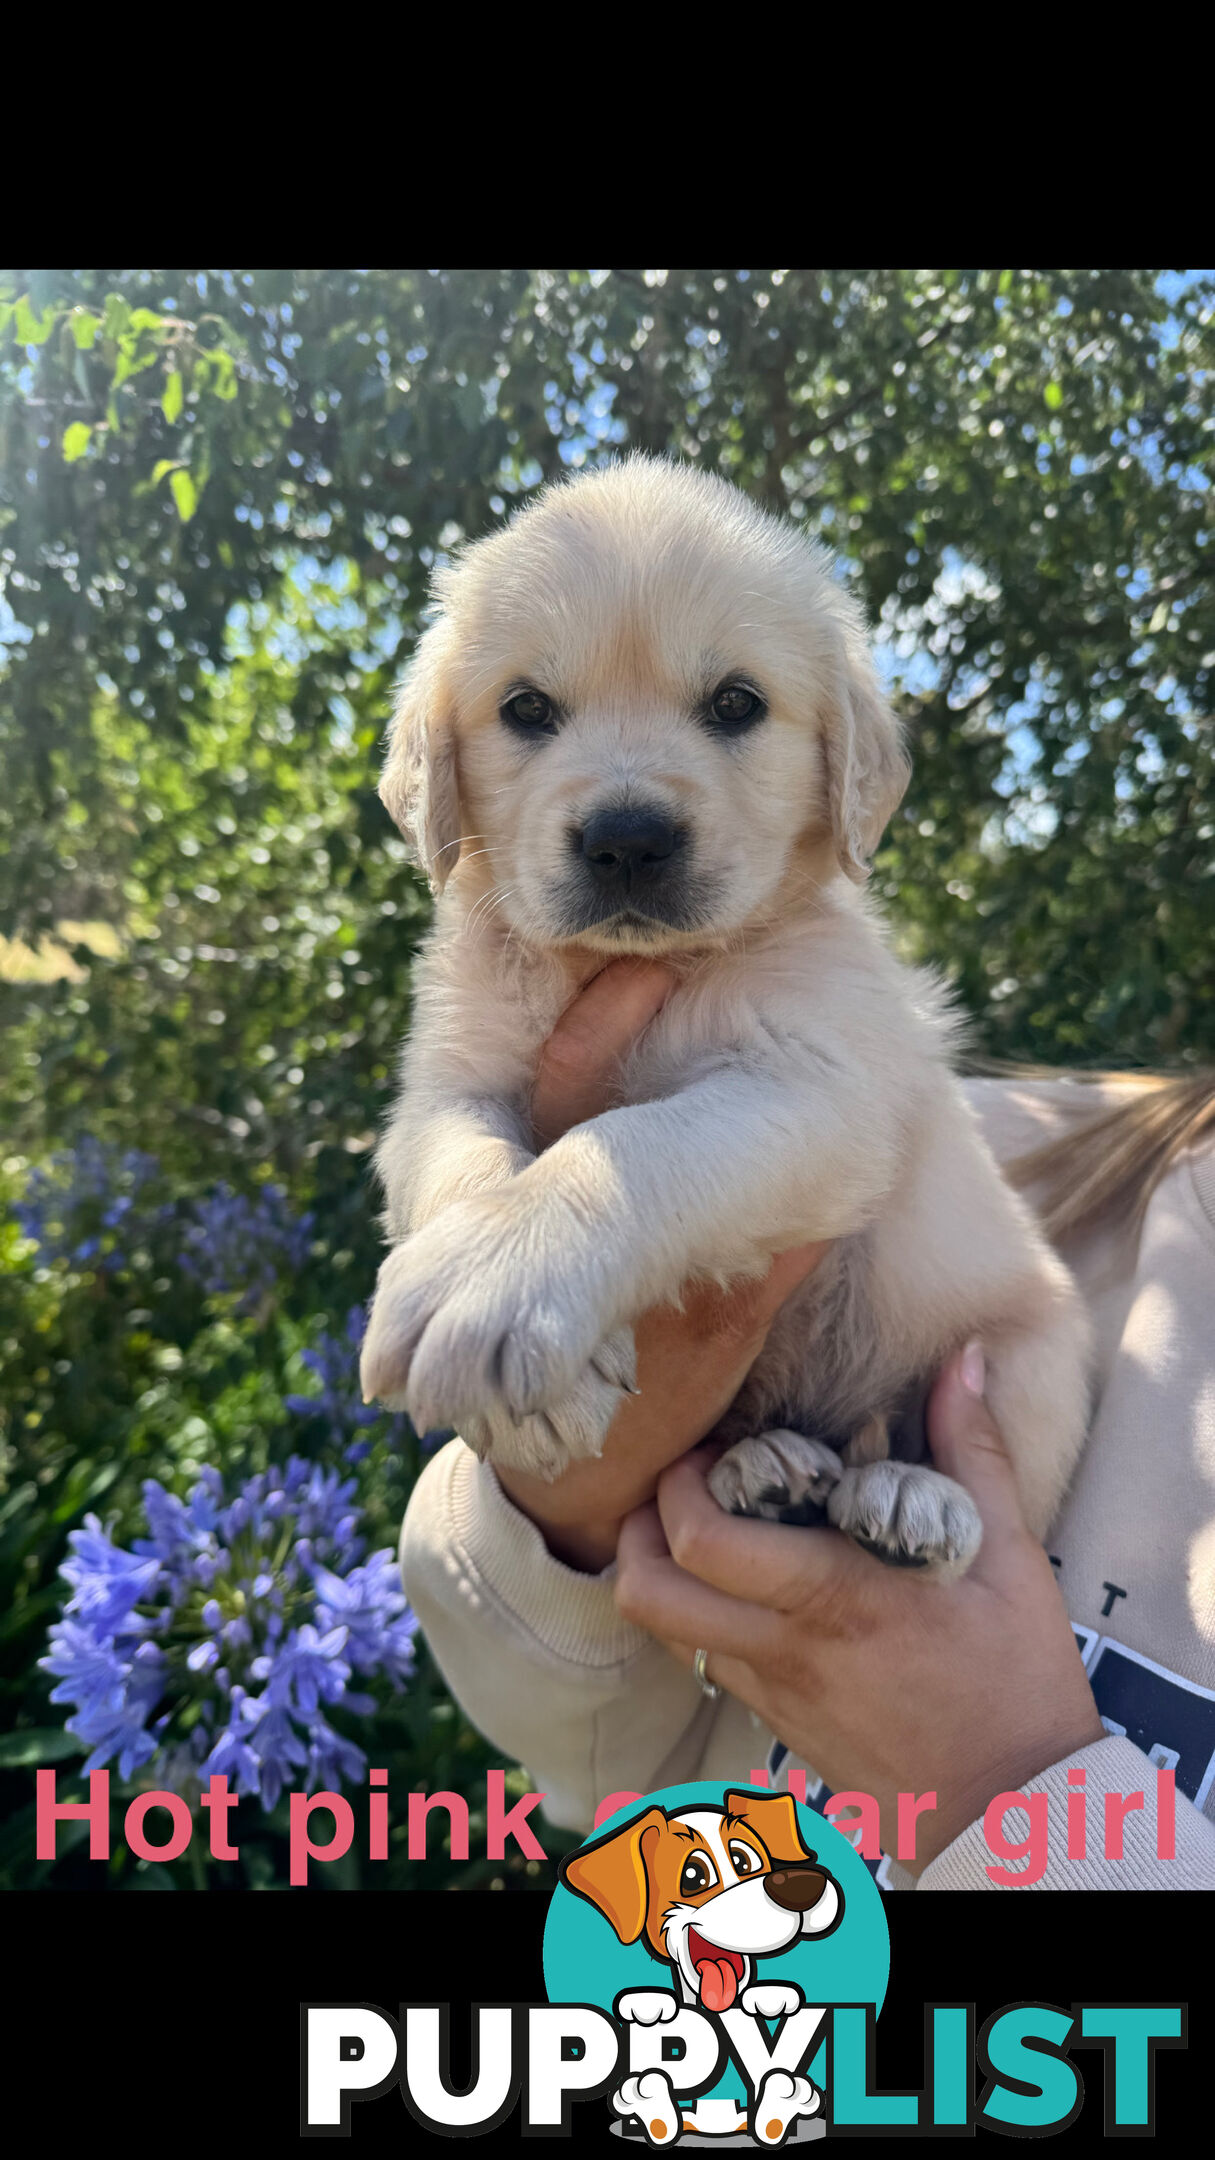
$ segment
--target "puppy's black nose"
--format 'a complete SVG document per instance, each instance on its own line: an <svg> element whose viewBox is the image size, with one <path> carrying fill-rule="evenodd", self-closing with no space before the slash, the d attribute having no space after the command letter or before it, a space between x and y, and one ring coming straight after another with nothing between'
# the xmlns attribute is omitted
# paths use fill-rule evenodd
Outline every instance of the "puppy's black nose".
<svg viewBox="0 0 1215 2160"><path fill-rule="evenodd" d="M652 808L608 808L593 816L579 835L579 849L597 884L624 888L659 878L685 836L667 815Z"/></svg>

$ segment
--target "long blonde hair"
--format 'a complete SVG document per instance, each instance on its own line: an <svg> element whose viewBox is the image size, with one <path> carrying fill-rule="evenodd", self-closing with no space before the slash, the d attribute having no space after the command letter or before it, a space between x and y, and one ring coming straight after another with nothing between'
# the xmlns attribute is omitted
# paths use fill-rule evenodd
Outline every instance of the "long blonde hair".
<svg viewBox="0 0 1215 2160"><path fill-rule="evenodd" d="M1093 1082L1114 1082L1131 1091L1129 1097L1007 1163L1005 1172L1017 1187L1041 1186L1035 1203L1046 1234L1055 1242L1101 1224L1138 1236L1153 1190L1182 1154L1215 1130L1215 1069L1180 1075L1107 1071L1072 1072L975 1060L970 1069L1005 1078L1067 1078Z"/></svg>

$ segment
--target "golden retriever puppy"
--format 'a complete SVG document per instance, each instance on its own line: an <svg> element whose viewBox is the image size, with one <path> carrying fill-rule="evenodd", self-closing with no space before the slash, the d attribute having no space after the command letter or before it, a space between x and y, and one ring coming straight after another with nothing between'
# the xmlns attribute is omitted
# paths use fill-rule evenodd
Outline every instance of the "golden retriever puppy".
<svg viewBox="0 0 1215 2160"><path fill-rule="evenodd" d="M925 1463L916 1414L926 1380L972 1334L988 1355L988 1399L1011 1452L1028 1521L1044 1535L1062 1496L1086 1429L1086 1324L1074 1284L996 1168L950 1070L952 1019L941 987L893 958L864 889L865 867L908 779L898 725L879 688L859 613L817 549L718 477L637 457L555 486L434 578L436 608L401 690L380 792L440 897L418 972L402 1091L377 1155L393 1249L381 1269L362 1359L365 1393L407 1409L417 1429L453 1423L478 1454L552 1478L573 1458L597 1455L634 1370L630 1322L695 1276L736 1282L803 1240L835 1240L832 1253L784 1309L728 1418L711 1488L727 1510L835 1523L890 1562L959 1573L976 1552L981 1526L968 1495ZM617 1105L537 1155L528 1106L540 1046L587 975L616 954L662 955L679 982L620 1070Z"/></svg>

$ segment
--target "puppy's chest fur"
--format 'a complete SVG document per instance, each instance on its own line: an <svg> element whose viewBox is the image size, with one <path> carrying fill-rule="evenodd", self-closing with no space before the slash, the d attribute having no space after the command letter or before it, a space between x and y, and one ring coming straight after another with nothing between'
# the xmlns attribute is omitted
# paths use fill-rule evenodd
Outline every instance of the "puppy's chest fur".
<svg viewBox="0 0 1215 2160"><path fill-rule="evenodd" d="M665 1004L618 1069L611 1099L622 1107L674 1095L714 1068L778 1075L793 1082L819 1065L842 1065L854 1059L908 1111L918 1094L945 1079L958 1024L943 988L930 974L899 965L883 945L873 919L857 900L853 905L758 935L728 952L661 954L678 979ZM523 945L507 934L478 929L445 899L417 966L415 1019L402 1070L406 1091L432 1077L508 1104L525 1122L542 1046L578 990L590 977L585 960Z"/></svg>
<svg viewBox="0 0 1215 2160"><path fill-rule="evenodd" d="M927 1106L957 1095L947 1062L956 1026L945 993L932 977L900 966L887 951L866 909L850 904L801 925L786 926L732 952L663 958L678 974L677 986L618 1071L612 1100L622 1108L675 1096L715 1072L784 1083L795 1106L799 1085L821 1070L857 1069L856 1114L899 1130L899 1162L916 1163ZM439 921L418 966L414 1033L405 1058L405 1092L398 1118L414 1104L422 1121L454 1090L503 1106L523 1145L532 1146L529 1105L541 1048L574 994L579 980L559 954L524 947L510 937L469 930L461 909L441 907ZM740 1431L771 1420L843 1439L867 1414L900 1410L936 1340L925 1345L923 1326L900 1326L890 1312L879 1328L880 1255L867 1222L838 1239L831 1254L782 1311L728 1424ZM782 1236L786 1246L821 1235L822 1224L790 1216ZM728 1231L763 1235L769 1226L730 1224ZM711 1182L715 1168L710 1155L699 1170Z"/></svg>

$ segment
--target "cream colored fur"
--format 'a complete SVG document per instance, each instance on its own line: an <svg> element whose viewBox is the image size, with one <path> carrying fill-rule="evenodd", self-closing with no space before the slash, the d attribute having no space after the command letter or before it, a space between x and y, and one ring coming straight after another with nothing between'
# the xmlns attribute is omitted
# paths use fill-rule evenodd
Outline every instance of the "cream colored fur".
<svg viewBox="0 0 1215 2160"><path fill-rule="evenodd" d="M736 1448L713 1473L723 1505L755 1508L763 1481L756 1440L791 1427L828 1439L831 1518L887 1556L960 1570L977 1548L978 1520L961 1490L924 1466L882 1461L884 1422L907 1389L974 1334L988 1353L989 1400L1012 1454L1028 1520L1043 1535L1060 1502L1086 1427L1086 1325L1073 1284L988 1154L950 1070L952 1015L936 981L896 962L863 887L865 865L907 781L897 724L881 695L857 611L819 552L724 483L689 468L638 459L558 486L436 578L437 613L401 691L381 792L441 897L421 960L400 1096L378 1152L392 1250L381 1271L362 1364L367 1393L405 1405L418 1429L453 1423L480 1453L553 1476L573 1457L597 1454L633 1372L630 1322L698 1274L726 1282L762 1272L773 1253L811 1239L836 1239L834 1252L784 1310L727 1423ZM620 1071L617 1105L536 1156L528 1105L540 1047L576 990L611 955L662 954L679 983ZM663 807L687 834L684 916L677 927L610 924L570 933L572 830L619 801ZM704 718L713 683L740 675L763 692L767 717L736 739L723 739ZM553 698L561 719L552 735L522 741L499 714L522 683Z"/></svg>

